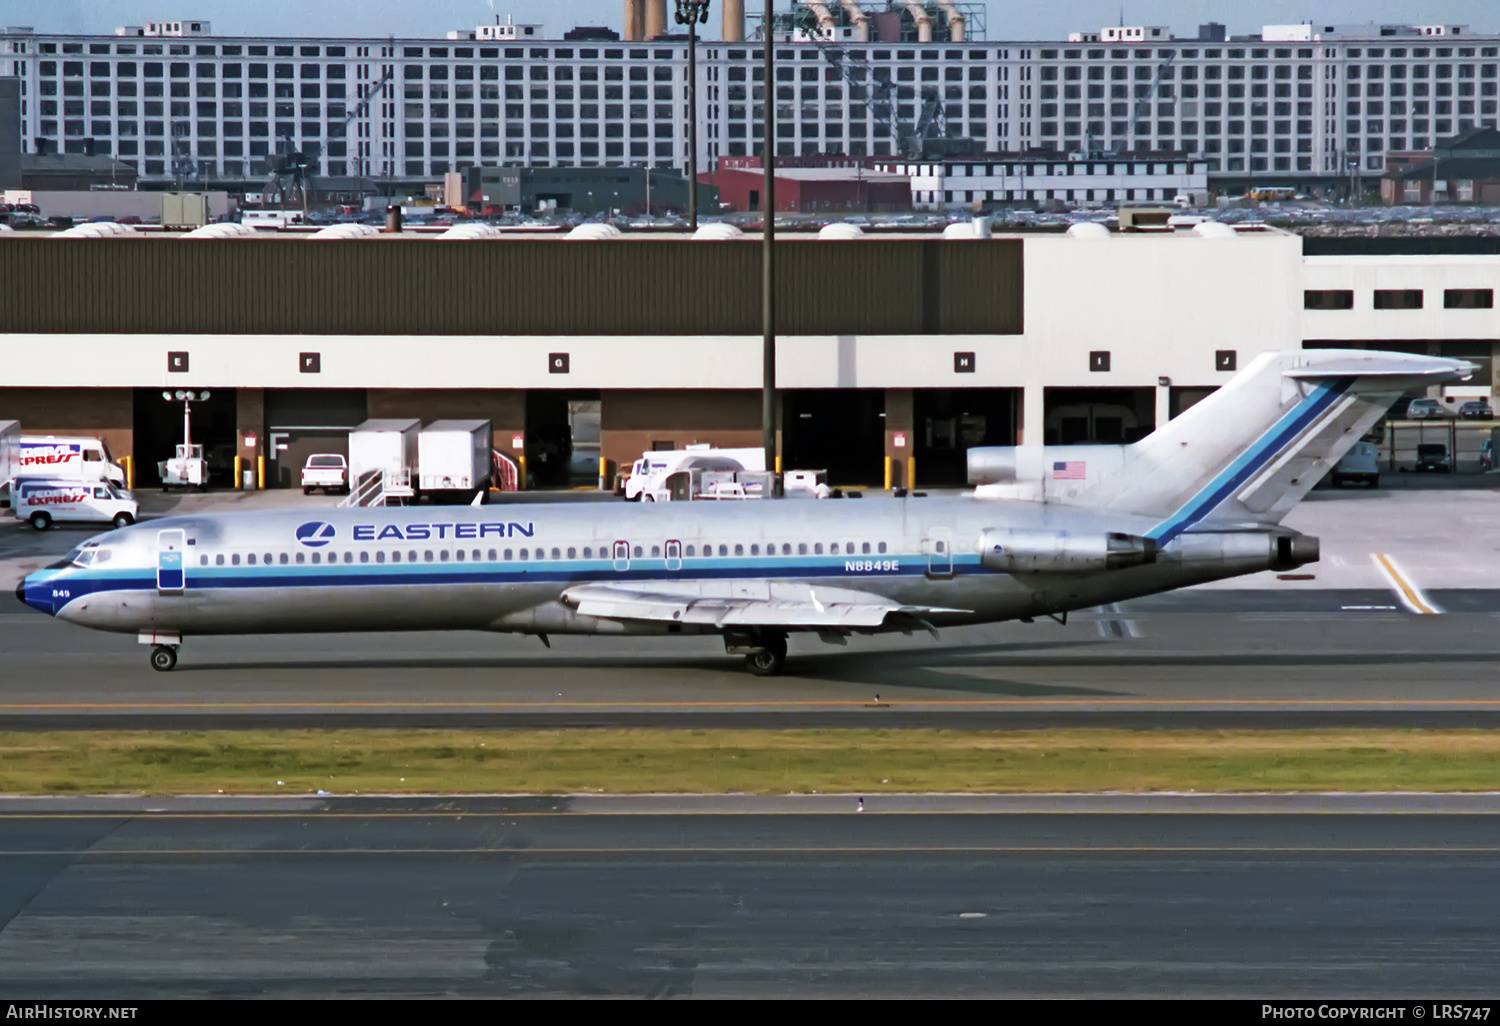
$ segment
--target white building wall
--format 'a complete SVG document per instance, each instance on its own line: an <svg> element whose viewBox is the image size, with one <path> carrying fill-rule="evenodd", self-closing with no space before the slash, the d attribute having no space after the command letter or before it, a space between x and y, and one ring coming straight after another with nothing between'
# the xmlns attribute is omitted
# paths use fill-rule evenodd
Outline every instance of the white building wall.
<svg viewBox="0 0 1500 1026"><path fill-rule="evenodd" d="M1500 282L1500 256L1355 256L1347 257L1310 257L1305 260L1304 288L1310 290L1353 290L1353 308L1348 310L1301 310L1301 336L1307 340L1344 339L1360 342L1438 340L1500 340L1500 309L1445 309L1443 292L1450 289L1496 289ZM1423 290L1422 310L1378 310L1373 307L1375 290Z"/></svg>

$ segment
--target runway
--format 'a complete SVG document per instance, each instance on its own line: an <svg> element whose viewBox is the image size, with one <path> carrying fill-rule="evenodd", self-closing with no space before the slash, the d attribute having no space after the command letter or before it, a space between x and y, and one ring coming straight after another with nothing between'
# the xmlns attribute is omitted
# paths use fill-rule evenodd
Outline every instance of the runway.
<svg viewBox="0 0 1500 1026"><path fill-rule="evenodd" d="M554 638L551 651L532 638L488 634L342 635L188 639L177 671L156 674L133 638L85 631L12 605L1 618L0 730L303 727L785 727L908 726L1007 729L1054 727L1185 727L1500 726L1500 591L1448 592L1429 592L1449 613L1418 617L1394 608L1389 593L1222 591L1165 596L1073 617L1066 626L1047 621L945 631L942 638L886 636L834 647L803 636L794 639L787 675L770 679L750 677L716 639Z"/></svg>
<svg viewBox="0 0 1500 1026"><path fill-rule="evenodd" d="M1500 895L1489 884L1500 865L1500 799L1368 799L1337 809L1323 799L1232 800L968 799L893 798L860 814L849 797L796 800L446 799L149 803L158 813L50 802L0 802L0 993L37 998L332 995L907 996L1484 996L1500 971Z"/></svg>

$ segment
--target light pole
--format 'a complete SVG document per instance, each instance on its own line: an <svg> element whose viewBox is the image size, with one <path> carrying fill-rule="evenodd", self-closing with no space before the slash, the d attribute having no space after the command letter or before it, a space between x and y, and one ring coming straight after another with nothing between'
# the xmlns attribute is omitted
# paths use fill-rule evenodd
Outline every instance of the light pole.
<svg viewBox="0 0 1500 1026"><path fill-rule="evenodd" d="M676 0L675 21L688 27L688 147L689 151L688 210L690 229L696 231L698 224L697 167L697 118L698 114L696 53L697 25L708 21L710 0Z"/></svg>
<svg viewBox="0 0 1500 1026"><path fill-rule="evenodd" d="M763 54L763 178L762 199L763 229L763 375L762 398L763 440L766 469L774 472L777 468L775 417L776 411L775 375L776 371L776 353L774 283L774 240L775 186L776 90L774 68L774 0L766 0L762 32Z"/></svg>

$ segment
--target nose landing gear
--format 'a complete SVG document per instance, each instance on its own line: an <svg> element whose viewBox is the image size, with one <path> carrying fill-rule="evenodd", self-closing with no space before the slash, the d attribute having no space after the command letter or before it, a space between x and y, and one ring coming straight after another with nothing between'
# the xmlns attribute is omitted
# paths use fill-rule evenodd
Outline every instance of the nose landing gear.
<svg viewBox="0 0 1500 1026"><path fill-rule="evenodd" d="M167 672L173 670L177 663L177 646L157 645L152 648L150 655L150 662L153 669L160 672Z"/></svg>

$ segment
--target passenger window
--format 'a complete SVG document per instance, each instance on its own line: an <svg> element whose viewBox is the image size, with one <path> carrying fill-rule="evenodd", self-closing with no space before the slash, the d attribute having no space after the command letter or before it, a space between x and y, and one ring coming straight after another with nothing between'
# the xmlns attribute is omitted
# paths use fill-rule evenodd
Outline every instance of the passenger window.
<svg viewBox="0 0 1500 1026"><path fill-rule="evenodd" d="M545 548L536 548L534 554L535 560L545 560L546 556Z"/></svg>
<svg viewBox="0 0 1500 1026"><path fill-rule="evenodd" d="M279 565L287 565L289 561L287 553L284 552L279 554Z"/></svg>
<svg viewBox="0 0 1500 1026"><path fill-rule="evenodd" d="M207 566L209 562L209 559L207 555L201 555L200 558L200 566Z"/></svg>
<svg viewBox="0 0 1500 1026"><path fill-rule="evenodd" d="M509 549L505 549L503 553L504 560L508 561L512 560L513 556L513 550Z"/></svg>
<svg viewBox="0 0 1500 1026"><path fill-rule="evenodd" d="M691 544L686 546L686 555L689 557L693 557L695 554L695 546Z"/></svg>
<svg viewBox="0 0 1500 1026"><path fill-rule="evenodd" d="M345 564L349 564L353 562L353 553L347 550L343 555L343 561Z"/></svg>
<svg viewBox="0 0 1500 1026"><path fill-rule="evenodd" d="M370 555L368 551L361 551L359 559L360 563L365 564L370 563Z"/></svg>
<svg viewBox="0 0 1500 1026"><path fill-rule="evenodd" d="M816 543L814 549L816 555L823 555L823 547L822 543Z"/></svg>
<svg viewBox="0 0 1500 1026"><path fill-rule="evenodd" d="M592 550L590 546L585 546L583 549L583 555L586 560L592 558Z"/></svg>
<svg viewBox="0 0 1500 1026"><path fill-rule="evenodd" d="M719 555L724 556L728 555L728 548L726 544L719 544Z"/></svg>
<svg viewBox="0 0 1500 1026"><path fill-rule="evenodd" d="M316 565L321 563L321 557L320 553L313 552L311 556L311 562Z"/></svg>
<svg viewBox="0 0 1500 1026"><path fill-rule="evenodd" d="M432 550L424 550L424 561L429 563L434 560L434 556Z"/></svg>
<svg viewBox="0 0 1500 1026"><path fill-rule="evenodd" d="M638 545L634 547L633 554L635 558L641 558L643 555L643 547Z"/></svg>
<svg viewBox="0 0 1500 1026"><path fill-rule="evenodd" d="M408 562L414 563L418 561L417 556L417 552L413 550L408 552Z"/></svg>
<svg viewBox="0 0 1500 1026"><path fill-rule="evenodd" d="M553 548L551 552L551 557L553 560L557 560L561 558L560 550L557 548Z"/></svg>
<svg viewBox="0 0 1500 1026"><path fill-rule="evenodd" d="M256 561L256 555L253 553L248 553L245 558L247 565L255 565Z"/></svg>
<svg viewBox="0 0 1500 1026"><path fill-rule="evenodd" d="M461 550L456 550L455 556L457 561L464 561L465 557L465 551L460 549Z"/></svg>
<svg viewBox="0 0 1500 1026"><path fill-rule="evenodd" d="M736 544L734 547L734 554L737 556L742 556L744 553L743 544Z"/></svg>
<svg viewBox="0 0 1500 1026"><path fill-rule="evenodd" d="M807 554L807 543L798 543L798 554L803 555Z"/></svg>
<svg viewBox="0 0 1500 1026"><path fill-rule="evenodd" d="M492 549L488 551L488 561L493 562L497 561L497 550Z"/></svg>
<svg viewBox="0 0 1500 1026"><path fill-rule="evenodd" d="M301 552L295 553L295 564L301 565L305 563L305 554Z"/></svg>
<svg viewBox="0 0 1500 1026"><path fill-rule="evenodd" d="M219 566L223 566L225 563L225 559L222 554L218 554L215 558L215 565Z"/></svg>
<svg viewBox="0 0 1500 1026"><path fill-rule="evenodd" d="M520 560L525 561L529 559L529 550L525 548L521 548L519 551L519 556Z"/></svg>
<svg viewBox="0 0 1500 1026"><path fill-rule="evenodd" d="M383 564L386 560L386 553L382 550L376 552L375 559L376 563Z"/></svg>
<svg viewBox="0 0 1500 1026"><path fill-rule="evenodd" d="M880 542L878 545L878 553L883 554L887 553L887 544L884 542Z"/></svg>
<svg viewBox="0 0 1500 1026"><path fill-rule="evenodd" d="M440 561L446 562L449 561L449 550L441 550L439 555Z"/></svg>
<svg viewBox="0 0 1500 1026"><path fill-rule="evenodd" d="M792 548L790 543L783 543L782 548L782 555L790 555L792 552Z"/></svg>
<svg viewBox="0 0 1500 1026"><path fill-rule="evenodd" d="M871 547L870 543L866 542L861 544L861 554L871 554Z"/></svg>
<svg viewBox="0 0 1500 1026"><path fill-rule="evenodd" d="M401 555L398 549L391 553L391 560L393 563L397 563L401 562Z"/></svg>
<svg viewBox="0 0 1500 1026"><path fill-rule="evenodd" d="M759 556L760 552L760 546L757 544L751 544L751 555Z"/></svg>
<svg viewBox="0 0 1500 1026"><path fill-rule="evenodd" d="M273 564L273 555L270 553L265 553L263 557L262 562L264 565L269 566Z"/></svg>
<svg viewBox="0 0 1500 1026"><path fill-rule="evenodd" d="M660 546L654 544L651 548L651 557L656 558L660 556Z"/></svg>

